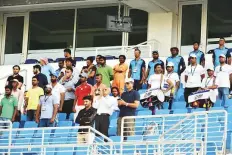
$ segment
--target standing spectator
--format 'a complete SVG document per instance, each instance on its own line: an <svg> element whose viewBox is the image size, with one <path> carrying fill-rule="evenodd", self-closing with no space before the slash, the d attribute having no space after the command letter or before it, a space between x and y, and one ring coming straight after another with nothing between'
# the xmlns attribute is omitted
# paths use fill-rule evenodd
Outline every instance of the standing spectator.
<svg viewBox="0 0 232 155"><path fill-rule="evenodd" d="M0 115L3 121L7 121L8 120L14 122L16 117L18 108L17 107L18 102L16 98L11 94L12 92L12 87L8 85L6 86L5 87L5 94L0 103Z"/></svg>
<svg viewBox="0 0 232 155"><path fill-rule="evenodd" d="M100 57L103 57L101 55L97 55L96 58L96 68L100 67L101 66L100 61Z"/></svg>
<svg viewBox="0 0 232 155"><path fill-rule="evenodd" d="M120 100L118 100L118 105L120 110L119 117L117 123L117 133L120 137L121 135L121 122L123 117L128 116L135 116L136 114L136 109L138 108L140 99L140 96L138 92L139 91L133 90L133 84L134 80L130 78L125 81L127 91L123 93ZM126 119L124 122L124 131L123 136L130 136L134 135L134 133L135 119Z"/></svg>
<svg viewBox="0 0 232 155"><path fill-rule="evenodd" d="M65 71L64 63L64 60L59 60L58 64L59 68L55 71L56 76L57 75L59 81L64 75Z"/></svg>
<svg viewBox="0 0 232 155"><path fill-rule="evenodd" d="M159 59L159 55L158 51L154 51L152 52L153 56L153 60L148 63L148 68L146 74L146 79L149 80L149 77L154 74L155 70L154 72L154 66L157 64L161 64L161 66L163 70L164 73L165 71L164 66L164 62L163 61Z"/></svg>
<svg viewBox="0 0 232 155"><path fill-rule="evenodd" d="M82 98L84 99L83 100L85 108L81 110L78 114L77 119L76 117L75 123L78 123L80 127L83 126L89 126L93 127L94 122L95 118L95 117L97 113L96 108L95 110L92 106L93 100L91 96L86 96ZM78 130L77 141L79 143L91 143L91 140L93 143L94 136L87 130L89 129L80 129Z"/></svg>
<svg viewBox="0 0 232 155"><path fill-rule="evenodd" d="M184 94L186 105L186 107L189 107L188 96L192 93L198 91L201 87L201 82L205 75L204 74L204 70L202 66L197 64L197 58L195 54L191 54L190 57L190 65L186 68L185 73L185 80L186 86L185 84Z"/></svg>
<svg viewBox="0 0 232 155"><path fill-rule="evenodd" d="M9 76L7 79L6 85L12 85L11 81L14 79L17 79L19 81L18 86L18 87L20 90L24 82L24 78L20 75L19 74L20 70L20 66L16 65L14 66L13 67L13 75Z"/></svg>
<svg viewBox="0 0 232 155"><path fill-rule="evenodd" d="M52 88L49 84L45 89L45 95L41 96L40 99L37 109L36 114L36 123L40 124L37 126L42 127L54 127L55 125L55 121L58 109L59 101L59 100L56 95L53 95L52 92Z"/></svg>
<svg viewBox="0 0 232 155"><path fill-rule="evenodd" d="M93 87L92 91L94 91L92 93L94 97L97 96L99 96L101 91L106 88L108 87L106 85L102 83L102 75L100 74L96 74L96 83Z"/></svg>
<svg viewBox="0 0 232 155"><path fill-rule="evenodd" d="M111 88L112 96L115 97L117 99L121 98L120 97L120 93L118 88L117 87L113 87Z"/></svg>
<svg viewBox="0 0 232 155"><path fill-rule="evenodd" d="M220 38L219 43L219 48L214 49L212 59L213 57L213 63L215 68L220 65L219 57L222 53L223 54L225 55L227 60L228 60L228 64L231 64L231 56L229 51L228 48L225 47L225 40L222 36L222 38Z"/></svg>
<svg viewBox="0 0 232 155"><path fill-rule="evenodd" d="M124 84L125 84L126 73L128 69L128 65L125 62L126 58L125 55L120 55L119 58L119 64L115 65L113 69L114 78L112 86L115 87L117 87L119 90L121 95L124 91L124 86L125 88Z"/></svg>
<svg viewBox="0 0 232 155"><path fill-rule="evenodd" d="M72 57L71 54L71 50L69 49L64 49L64 57L67 58L71 58Z"/></svg>
<svg viewBox="0 0 232 155"><path fill-rule="evenodd" d="M172 47L170 50L171 52L171 56L167 58L166 63L167 65L170 61L171 62L174 64L174 72L178 74L179 76L184 72L186 68L184 59L183 58L183 57L178 55L179 51L180 50L176 47Z"/></svg>
<svg viewBox="0 0 232 155"><path fill-rule="evenodd" d="M110 81L114 80L113 79L113 71L111 67L107 65L106 64L106 58L103 56L101 56L99 60L101 65L99 65L101 66L97 68L97 74L101 74L102 76L102 80L103 84L104 84L108 87L110 87L111 83L110 85Z"/></svg>
<svg viewBox="0 0 232 155"><path fill-rule="evenodd" d="M88 77L87 81L90 85L94 86L95 82L95 77L97 68L96 67L93 63L93 57L88 57L86 63L87 63L88 71Z"/></svg>
<svg viewBox="0 0 232 155"><path fill-rule="evenodd" d="M76 88L75 93L75 98L73 106L73 111L76 113L74 117L75 117L75 119L78 114L80 110L84 109L84 104L83 97L90 95L93 95L91 94L92 92L92 86L89 84L87 82L88 75L86 73L82 73L80 76L80 78L81 84Z"/></svg>
<svg viewBox="0 0 232 155"><path fill-rule="evenodd" d="M110 123L110 119L109 119L112 114L114 110L115 105L117 105L117 101L114 97L110 96L109 97L110 92L110 88L106 88L102 90L102 96L100 97L94 102L93 106L96 110L97 108L97 115L95 121L95 129L103 134L108 137L109 137L108 132L109 127Z"/></svg>
<svg viewBox="0 0 232 155"><path fill-rule="evenodd" d="M52 95L55 95L59 101L59 110L61 113L63 105L64 104L65 90L64 86L59 83L58 84L58 79L57 74L53 75L52 73L51 76L51 82L49 86L53 87L52 88Z"/></svg>
<svg viewBox="0 0 232 155"><path fill-rule="evenodd" d="M75 66L75 61L71 58L67 58L65 62L66 62L66 67L71 67L73 71L72 76L74 77L72 79L75 84L78 82L79 78L80 72Z"/></svg>
<svg viewBox="0 0 232 155"><path fill-rule="evenodd" d="M55 72L53 68L49 63L47 58L41 58L40 61L41 69L41 73L45 75L46 75L48 83L50 83L50 74L55 74Z"/></svg>
<svg viewBox="0 0 232 155"><path fill-rule="evenodd" d="M75 93L75 84L73 78L73 68L71 67L67 67L65 72L65 76L60 80L60 83L64 86L66 91L65 92L64 104L62 105L60 105L61 110L62 108L62 113L66 113L67 115L66 119L69 119L69 114L73 112L73 107L75 96L74 91Z"/></svg>
<svg viewBox="0 0 232 155"><path fill-rule="evenodd" d="M44 88L45 88L45 87L48 83L47 77L43 74L41 72L41 66L40 65L36 65L34 66L33 67L33 72L36 78L37 78L39 83L38 84L39 87Z"/></svg>
<svg viewBox="0 0 232 155"><path fill-rule="evenodd" d="M32 88L28 90L27 95L26 93L26 98L24 108L24 113L28 114L27 115L27 121L33 121L35 120L35 116L37 108L37 107L39 103L40 96L44 95L44 92L42 88L38 86L39 82L39 81L37 77L35 75L32 79Z"/></svg>
<svg viewBox="0 0 232 155"><path fill-rule="evenodd" d="M205 64L205 56L203 52L199 50L199 47L200 43L198 42L194 42L193 44L193 48L194 50L193 51L189 53L188 64L189 66L190 64L190 55L195 54L197 58L197 64L202 65L204 68Z"/></svg>
<svg viewBox="0 0 232 155"><path fill-rule="evenodd" d="M220 65L215 68L216 78L216 85L218 85L219 100L220 98L222 101L221 106L224 106L228 104L228 100L230 84L232 81L231 82L232 76L232 67L230 65L226 64L226 56L223 54L222 53L219 57L219 61Z"/></svg>
<svg viewBox="0 0 232 155"><path fill-rule="evenodd" d="M178 90L180 85L180 81L179 77L177 73L174 73L174 65L171 61L170 63L168 63L166 68L167 72L164 77L165 81L170 80L172 82L173 86L173 88L167 93L165 95L167 98L166 102L167 101L169 102L169 106L168 109L171 110L172 108L172 104L175 97L175 95Z"/></svg>
<svg viewBox="0 0 232 155"><path fill-rule="evenodd" d="M134 90L138 90L137 91L141 89L142 87L142 85L145 81L145 75L146 69L146 65L144 60L140 58L141 52L138 48L135 48L134 55L135 55L135 59L130 62L130 65L128 74L128 78L130 78L134 79Z"/></svg>
<svg viewBox="0 0 232 155"><path fill-rule="evenodd" d="M14 79L10 82L12 82L12 88L13 86L12 91L12 95L16 98L18 102L17 103L18 111L17 109L17 114L15 118L15 121L20 122L21 118L21 112L23 108L23 106L24 94L22 90L18 89L18 87L19 81L16 79Z"/></svg>

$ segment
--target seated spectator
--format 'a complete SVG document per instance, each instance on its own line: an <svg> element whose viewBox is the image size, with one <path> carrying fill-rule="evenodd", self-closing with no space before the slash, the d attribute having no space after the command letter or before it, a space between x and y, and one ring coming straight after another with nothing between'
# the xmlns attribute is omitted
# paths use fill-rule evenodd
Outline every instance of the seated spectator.
<svg viewBox="0 0 232 155"><path fill-rule="evenodd" d="M128 116L135 116L136 114L136 109L138 108L140 99L140 95L137 90L133 90L134 80L130 78L125 81L127 91L122 94L120 100L118 100L118 105L120 110L119 117L117 123L117 132L118 136L121 136L121 122L123 117ZM133 136L134 134L135 120L133 119L126 119L124 123L124 127L123 129L124 131L123 136L129 136ZM124 137L124 141L126 138Z"/></svg>
<svg viewBox="0 0 232 155"><path fill-rule="evenodd" d="M102 90L108 87L106 85L102 83L102 75L100 74L96 74L96 83L93 87L92 91L94 91L92 93L94 97L97 96L99 96L101 91ZM94 99L95 101L95 98Z"/></svg>
<svg viewBox="0 0 232 155"><path fill-rule="evenodd" d="M74 83L75 84L78 82L79 78L80 72L75 66L75 62L72 58L68 58L64 61L66 62L66 67L71 67L73 70L72 76L74 77L72 79Z"/></svg>
<svg viewBox="0 0 232 155"><path fill-rule="evenodd" d="M60 82L64 87L66 91L65 92L64 104L62 105L60 105L61 110L62 108L62 113L66 113L67 115L66 119L69 119L69 114L73 112L73 107L75 96L74 91L75 93L75 84L73 78L73 68L71 67L67 67L65 72L65 76L60 80Z"/></svg>
<svg viewBox="0 0 232 155"><path fill-rule="evenodd" d="M12 82L12 88L13 86L12 90L12 94L15 98L16 96L17 102L18 100L17 105L18 109L17 114L15 120L16 122L20 122L21 118L21 110L23 113L22 108L23 110L23 105L24 95L22 90L18 89L18 87L19 81L17 79L13 79Z"/></svg>
<svg viewBox="0 0 232 155"><path fill-rule="evenodd" d="M26 98L24 108L24 113L27 114L27 121L35 121L35 116L37 108L38 105L40 100L40 96L44 95L44 92L42 88L38 86L39 82L38 78L35 75L32 79L32 88L28 90L27 95L26 93Z"/></svg>
<svg viewBox="0 0 232 155"><path fill-rule="evenodd" d="M34 75L38 80L38 86L42 88L43 90L45 87L48 83L48 81L46 75L42 74L41 71L41 66L40 65L36 65L34 66L33 67L33 71Z"/></svg>
<svg viewBox="0 0 232 155"><path fill-rule="evenodd" d="M47 58L41 58L40 61L41 69L41 73L45 75L47 78L48 83L50 83L50 74L55 74L55 72L53 68L49 63Z"/></svg>
<svg viewBox="0 0 232 155"><path fill-rule="evenodd" d="M13 75L9 76L7 79L6 85L12 85L11 81L14 79L17 79L19 81L18 86L18 87L20 90L24 82L24 78L20 75L19 74L20 70L20 66L16 65L14 66L13 67Z"/></svg>
<svg viewBox="0 0 232 155"><path fill-rule="evenodd" d="M17 109L18 102L16 98L12 95L12 87L8 85L6 86L5 87L5 94L0 103L0 112L1 120L4 121L9 121L7 120L14 122L16 117L18 108Z"/></svg>
<svg viewBox="0 0 232 155"><path fill-rule="evenodd" d="M112 115L114 108L117 104L117 101L115 97L109 96L110 92L110 89L108 88L104 88L101 93L102 95L97 98L93 105L94 108L97 109L97 115L95 121L95 129L103 134L108 137L108 131L110 123L110 115Z"/></svg>
<svg viewBox="0 0 232 155"><path fill-rule="evenodd" d="M36 123L40 124L37 126L40 127L54 127L55 125L55 121L58 109L59 101L59 100L56 95L53 95L52 92L52 87L49 85L47 85L45 89L45 95L41 96L40 99L37 109L36 114Z"/></svg>
<svg viewBox="0 0 232 155"><path fill-rule="evenodd" d="M76 117L75 123L78 123L80 127L83 126L89 126L93 127L94 122L95 118L95 117L97 113L96 109L95 109L92 107L93 99L91 96L87 96L83 97L83 99L85 108L81 110L78 114L77 119ZM88 129L80 129L78 130L77 141L79 143L88 143L88 144L92 143L94 139L94 135L89 132Z"/></svg>
<svg viewBox="0 0 232 155"><path fill-rule="evenodd" d="M92 57L88 57L86 61L87 65L88 69L87 67L88 71L88 76L87 83L88 83L93 86L94 86L95 82L95 77L97 68L96 67L93 63L93 58Z"/></svg>
<svg viewBox="0 0 232 155"><path fill-rule="evenodd" d="M57 74L58 80L58 81L63 77L65 73L64 60L59 60L58 65L59 68L55 71L56 76Z"/></svg>

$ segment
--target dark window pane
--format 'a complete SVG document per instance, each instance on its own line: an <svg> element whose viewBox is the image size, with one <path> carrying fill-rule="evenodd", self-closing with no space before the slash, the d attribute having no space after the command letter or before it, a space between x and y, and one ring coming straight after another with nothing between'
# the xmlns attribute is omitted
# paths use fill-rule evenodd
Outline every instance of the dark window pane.
<svg viewBox="0 0 232 155"><path fill-rule="evenodd" d="M181 44L182 46L187 45L191 45L194 43L192 42L199 41L200 43L201 35L201 28L202 10L202 5L200 4L196 4L198 5L183 5L182 8L182 18L181 35Z"/></svg>
<svg viewBox="0 0 232 155"><path fill-rule="evenodd" d="M73 43L74 18L75 10L56 10L54 11L44 11L34 12L30 13L30 20L29 41L30 39L29 45L29 49L31 50L48 49L62 49L68 47L72 47Z"/></svg>
<svg viewBox="0 0 232 155"><path fill-rule="evenodd" d="M5 45L5 54L11 54L22 53L23 34L24 26L24 17L8 17L7 20L6 36Z"/></svg>
<svg viewBox="0 0 232 155"><path fill-rule="evenodd" d="M122 44L122 32L118 32L108 31L106 29L106 21L107 15L117 15L118 9L118 7L114 6L110 7L92 8L78 9L77 24L77 35L76 48L85 47L91 47L112 46L117 46Z"/></svg>

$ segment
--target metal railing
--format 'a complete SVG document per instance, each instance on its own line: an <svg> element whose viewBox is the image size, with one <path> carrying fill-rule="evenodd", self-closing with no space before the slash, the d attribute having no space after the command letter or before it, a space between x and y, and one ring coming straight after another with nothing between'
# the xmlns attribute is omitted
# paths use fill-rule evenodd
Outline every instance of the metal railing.
<svg viewBox="0 0 232 155"><path fill-rule="evenodd" d="M198 140L203 141L204 146L205 150L204 149L204 154L211 153L225 153L226 146L227 128L227 112L223 110L219 111L214 111L198 112L187 114L164 115L144 116L134 116L136 117L131 116L122 118L121 131L121 143L126 139L130 141L138 142L139 141L155 141L178 140Z"/></svg>

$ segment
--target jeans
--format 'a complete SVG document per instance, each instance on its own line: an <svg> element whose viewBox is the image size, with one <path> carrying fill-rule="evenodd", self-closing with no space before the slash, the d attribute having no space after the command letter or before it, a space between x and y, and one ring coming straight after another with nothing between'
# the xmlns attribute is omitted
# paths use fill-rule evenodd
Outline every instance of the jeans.
<svg viewBox="0 0 232 155"><path fill-rule="evenodd" d="M27 121L35 121L35 118L36 110L27 110Z"/></svg>
<svg viewBox="0 0 232 155"><path fill-rule="evenodd" d="M40 119L40 121L38 127L54 127L55 126L55 122L51 123L50 122L51 119Z"/></svg>
<svg viewBox="0 0 232 155"><path fill-rule="evenodd" d="M225 106L227 103L229 99L228 97L229 93L229 88L225 87L219 87L218 89L218 93L219 99L221 99L222 100L221 105L221 106Z"/></svg>

